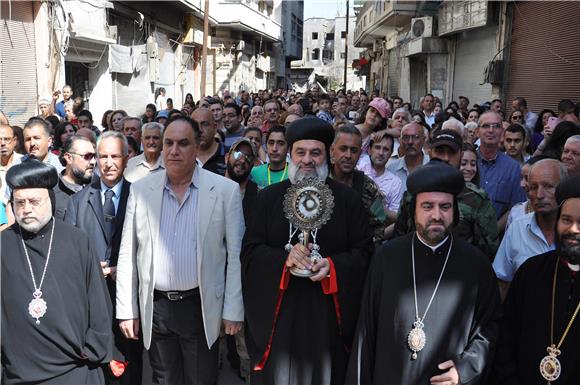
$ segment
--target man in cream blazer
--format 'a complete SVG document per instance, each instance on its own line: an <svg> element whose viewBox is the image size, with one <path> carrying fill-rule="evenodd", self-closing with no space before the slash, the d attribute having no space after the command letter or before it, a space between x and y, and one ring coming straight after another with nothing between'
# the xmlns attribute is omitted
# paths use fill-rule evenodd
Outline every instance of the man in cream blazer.
<svg viewBox="0 0 580 385"><path fill-rule="evenodd" d="M163 154L166 170L148 176L134 183L128 199L122 239L117 268L117 292L116 315L125 338L138 339L141 324L144 346L149 350L154 384L216 384L218 360L218 339L222 322L227 334L235 334L240 330L244 317L239 256L244 229L244 223L239 186L234 182L202 169L196 161L200 133L198 124L189 118L180 116L170 122L163 135Z"/></svg>

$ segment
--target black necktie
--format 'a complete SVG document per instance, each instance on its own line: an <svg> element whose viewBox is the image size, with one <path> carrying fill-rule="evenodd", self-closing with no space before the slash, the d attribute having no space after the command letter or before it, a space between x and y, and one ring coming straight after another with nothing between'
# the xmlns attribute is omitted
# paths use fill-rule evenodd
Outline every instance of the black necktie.
<svg viewBox="0 0 580 385"><path fill-rule="evenodd" d="M108 240L112 235L114 229L115 213L115 207L113 201L114 194L113 190L109 189L105 193L105 200L103 208L104 217L105 221L105 228Z"/></svg>

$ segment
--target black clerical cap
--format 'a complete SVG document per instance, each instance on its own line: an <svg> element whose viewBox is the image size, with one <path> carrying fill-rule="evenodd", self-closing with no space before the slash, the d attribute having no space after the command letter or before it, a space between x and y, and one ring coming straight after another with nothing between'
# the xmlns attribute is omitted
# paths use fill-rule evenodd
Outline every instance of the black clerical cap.
<svg viewBox="0 0 580 385"><path fill-rule="evenodd" d="M327 149L330 147L334 139L335 132L331 124L321 119L314 117L306 117L293 121L286 129L286 138L289 148L296 142L302 140L316 140L324 143Z"/></svg>
<svg viewBox="0 0 580 385"><path fill-rule="evenodd" d="M558 205L560 205L566 200L570 198L580 198L580 176L576 175L572 175L567 177L561 181L558 185L556 189L555 195Z"/></svg>
<svg viewBox="0 0 580 385"><path fill-rule="evenodd" d="M6 181L11 190L26 188L41 188L52 189L58 182L58 174L56 169L52 166L35 159L28 159L19 164L12 166L7 172L6 177Z"/></svg>
<svg viewBox="0 0 580 385"><path fill-rule="evenodd" d="M455 195L459 194L464 189L464 179L461 173L457 169L442 161L433 158L430 162L411 173L407 178L407 190L414 195L424 192L443 192Z"/></svg>

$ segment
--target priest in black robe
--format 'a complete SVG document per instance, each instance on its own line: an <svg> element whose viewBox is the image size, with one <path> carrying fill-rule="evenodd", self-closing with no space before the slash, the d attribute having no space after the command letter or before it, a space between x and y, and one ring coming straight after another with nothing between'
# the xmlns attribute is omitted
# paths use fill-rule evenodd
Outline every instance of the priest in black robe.
<svg viewBox="0 0 580 385"><path fill-rule="evenodd" d="M453 236L449 230L458 219L457 196L464 186L462 175L455 168L435 159L410 175L406 184L413 197L411 204L416 231L395 239L377 251L370 267L348 369L347 384L376 384L391 385L414 384L484 384L498 332L500 299L495 277L489 261L481 251L465 241Z"/></svg>
<svg viewBox="0 0 580 385"><path fill-rule="evenodd" d="M570 176L560 182L556 189L556 198L559 208L556 229L556 250L530 258L519 268L510 286L504 306L504 316L502 322L497 357L494 364L492 384L503 385L545 385L549 380L554 385L580 385L580 314L576 314L580 307L580 176Z"/></svg>
<svg viewBox="0 0 580 385"><path fill-rule="evenodd" d="M81 231L54 218L51 189L58 181L58 175L54 168L36 160L29 160L13 167L7 172L6 180L12 191L11 199L16 223L1 233L1 322L2 384L56 384L61 385L104 384L104 377L100 365L109 362L112 348L111 305L98 260L93 254L87 237Z"/></svg>
<svg viewBox="0 0 580 385"><path fill-rule="evenodd" d="M317 118L305 118L292 123L286 131L290 149L289 180L271 186L259 192L255 212L245 234L242 252L242 280L246 318L246 340L253 368L250 379L252 384L343 384L348 353L358 313L363 284L373 246L367 217L360 197L352 189L328 178L328 151L334 137L334 132L329 124ZM314 176L330 188L334 199L334 208L329 221L318 230L316 238L323 260L309 265L310 250L298 242L298 232L290 237L290 224L284 213L283 202L286 191L302 178ZM316 275L310 278L293 276L288 271L292 266L312 269Z"/></svg>

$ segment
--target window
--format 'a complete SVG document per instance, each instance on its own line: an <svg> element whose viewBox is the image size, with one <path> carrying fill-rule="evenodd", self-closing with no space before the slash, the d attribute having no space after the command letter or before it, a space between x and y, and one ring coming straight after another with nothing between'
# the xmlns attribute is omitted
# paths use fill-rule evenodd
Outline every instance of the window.
<svg viewBox="0 0 580 385"><path fill-rule="evenodd" d="M292 13L291 20L292 26L291 24L292 32L292 41L302 41L303 28L303 24L302 20Z"/></svg>
<svg viewBox="0 0 580 385"><path fill-rule="evenodd" d="M326 36L326 40L328 40L333 41L334 39L334 33L327 33Z"/></svg>
<svg viewBox="0 0 580 385"><path fill-rule="evenodd" d="M318 38L318 32L312 32L312 40L317 40Z"/></svg>
<svg viewBox="0 0 580 385"><path fill-rule="evenodd" d="M324 49L323 52L323 59L328 60L334 60L334 52L332 50L328 49Z"/></svg>
<svg viewBox="0 0 580 385"><path fill-rule="evenodd" d="M345 59L346 55L345 56L345 52L341 52L340 55L340 57L341 59Z"/></svg>
<svg viewBox="0 0 580 385"><path fill-rule="evenodd" d="M312 60L319 60L320 58L320 49L316 48L314 50L313 48L312 55Z"/></svg>
<svg viewBox="0 0 580 385"><path fill-rule="evenodd" d="M347 34L346 31L341 31L341 39L346 39Z"/></svg>

